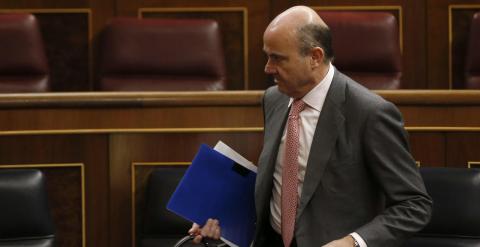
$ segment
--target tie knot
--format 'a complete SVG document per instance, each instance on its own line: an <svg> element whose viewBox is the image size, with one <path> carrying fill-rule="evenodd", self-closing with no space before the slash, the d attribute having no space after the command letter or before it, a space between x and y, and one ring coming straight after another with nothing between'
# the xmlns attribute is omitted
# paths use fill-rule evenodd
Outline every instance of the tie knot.
<svg viewBox="0 0 480 247"><path fill-rule="evenodd" d="M291 110L290 112L290 116L298 116L300 112L304 110L306 106L306 103L304 101L300 100L294 100L292 104Z"/></svg>

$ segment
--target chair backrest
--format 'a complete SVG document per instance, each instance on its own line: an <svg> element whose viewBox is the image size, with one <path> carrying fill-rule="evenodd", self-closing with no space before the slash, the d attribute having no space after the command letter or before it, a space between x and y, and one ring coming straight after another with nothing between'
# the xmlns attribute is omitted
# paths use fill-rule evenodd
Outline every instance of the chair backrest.
<svg viewBox="0 0 480 247"><path fill-rule="evenodd" d="M480 12L476 12L472 19L471 24L469 40L468 48L467 49L465 74L466 82L466 88L473 89L480 89L480 50L479 46L480 42Z"/></svg>
<svg viewBox="0 0 480 247"><path fill-rule="evenodd" d="M44 177L41 171L28 169L0 169L0 246L18 247L22 246L37 247L49 247L54 246L54 238L55 240L54 228L48 206Z"/></svg>
<svg viewBox="0 0 480 247"><path fill-rule="evenodd" d="M406 243L405 247L476 247L480 246L480 169L444 168L421 168L420 171L425 183L427 191L433 199L433 212L432 217L428 225L419 233L413 238Z"/></svg>
<svg viewBox="0 0 480 247"><path fill-rule="evenodd" d="M99 84L99 89L109 91L147 91L198 90L223 90L226 86L226 74L224 57L219 28L217 22L213 20L195 19L150 19L116 18L104 30L102 40L102 54L101 69L102 73Z"/></svg>
<svg viewBox="0 0 480 247"><path fill-rule="evenodd" d="M166 206L171 195L172 195L183 176L187 168L185 167L166 167L155 169L150 175L147 186L146 199L146 204L143 220L142 238L141 242L143 247L158 246L172 246L179 240L186 235L188 230L191 226L191 223L177 215L167 210Z"/></svg>
<svg viewBox="0 0 480 247"><path fill-rule="evenodd" d="M30 14L0 14L0 92L41 92L49 90L49 79L48 64L38 24L36 18Z"/></svg>
<svg viewBox="0 0 480 247"><path fill-rule="evenodd" d="M319 14L330 28L332 35L332 44L335 56L333 64L340 70L358 82L370 89L397 89L401 87L401 54L400 49L397 19L391 13L385 12L353 11L345 11L318 11Z"/></svg>

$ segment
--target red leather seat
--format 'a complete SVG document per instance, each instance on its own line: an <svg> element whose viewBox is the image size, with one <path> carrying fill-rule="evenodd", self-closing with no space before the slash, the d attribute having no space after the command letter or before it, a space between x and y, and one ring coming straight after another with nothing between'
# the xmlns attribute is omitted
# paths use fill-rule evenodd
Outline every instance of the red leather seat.
<svg viewBox="0 0 480 247"><path fill-rule="evenodd" d="M467 50L466 63L465 74L466 82L465 87L471 89L480 89L480 51L479 47L480 41L480 11L474 14L471 25L468 48Z"/></svg>
<svg viewBox="0 0 480 247"><path fill-rule="evenodd" d="M396 89L401 88L401 55L399 41L397 20L391 13L385 12L351 11L319 11L319 14L330 28L332 35L332 44L335 55L334 64L339 70L348 75L355 80L370 89Z"/></svg>
<svg viewBox="0 0 480 247"><path fill-rule="evenodd" d="M117 18L108 25L103 34L101 51L102 57L100 66L102 73L99 84L97 89L109 91L150 91L207 90L223 90L226 86L226 75L224 58L218 24L212 20L149 19Z"/></svg>
<svg viewBox="0 0 480 247"><path fill-rule="evenodd" d="M15 92L41 92L49 90L49 79L48 64L44 49L43 43L36 18L30 14L1 14L0 19L0 92L4 93Z"/></svg>

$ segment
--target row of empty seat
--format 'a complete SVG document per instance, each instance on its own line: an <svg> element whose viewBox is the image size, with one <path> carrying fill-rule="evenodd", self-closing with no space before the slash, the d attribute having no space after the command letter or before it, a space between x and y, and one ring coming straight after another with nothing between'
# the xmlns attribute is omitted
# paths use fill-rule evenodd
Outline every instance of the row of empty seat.
<svg viewBox="0 0 480 247"><path fill-rule="evenodd" d="M480 210L478 206L480 202L480 169L446 168L433 168L421 167L420 172L424 180L426 188L434 202L432 218L426 227L403 245L405 247L469 247L480 246ZM147 198L143 225L140 234L140 242L142 247L171 246L184 235L192 224L169 211L165 208L169 198L180 181L186 169L169 167L155 169L150 175L147 188Z"/></svg>
<svg viewBox="0 0 480 247"><path fill-rule="evenodd" d="M419 233L403 246L408 247L427 247L434 246L455 247L480 246L480 210L478 206L480 202L480 169L442 168L421 168L420 171L425 183L428 192L434 199L433 214L429 224ZM30 169L0 169L0 176L0 223L0 246L18 247L22 246L41 247L55 246L56 233L48 203L48 197L46 192L45 177L41 171ZM191 224L165 209L168 200L185 172L185 168L157 168L151 175L147 187L147 199L139 242L141 247L166 246L171 246L184 235Z"/></svg>
<svg viewBox="0 0 480 247"><path fill-rule="evenodd" d="M99 85L99 90L110 91L131 91L140 90L153 91L158 90L162 91L181 90L222 90L226 88L226 74L224 56L218 23L212 20L150 19L117 18L108 25L103 33L101 50L102 54L101 66L102 76Z"/></svg>
<svg viewBox="0 0 480 247"><path fill-rule="evenodd" d="M100 56L100 77L95 84L95 90L106 91L159 91L218 90L228 89L224 54L222 44L220 28L215 20L187 19L140 19L123 17L114 19L106 26L101 35ZM375 12L321 11L320 14L331 28L335 55L334 65L349 76L371 89L401 89L402 63L399 38L398 22L393 14L386 12ZM45 54L44 47L38 23L33 15L25 14L0 14L0 54L3 58L0 62L0 92L41 92L50 91L48 60ZM467 88L480 88L480 51L475 47L480 40L480 12L473 16L465 70Z"/></svg>
<svg viewBox="0 0 480 247"><path fill-rule="evenodd" d="M47 58L44 50L44 46L37 21L33 15L16 14L10 15L0 15L0 92L38 92L49 91L49 74Z"/></svg>

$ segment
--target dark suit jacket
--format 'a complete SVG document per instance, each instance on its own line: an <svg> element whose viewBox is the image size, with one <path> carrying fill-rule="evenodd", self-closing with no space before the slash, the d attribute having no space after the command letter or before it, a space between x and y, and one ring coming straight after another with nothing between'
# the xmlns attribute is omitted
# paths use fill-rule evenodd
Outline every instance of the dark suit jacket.
<svg viewBox="0 0 480 247"><path fill-rule="evenodd" d="M404 129L402 116L394 105L366 89L336 70L315 130L307 166L302 194L297 211L295 235L299 247L320 246L333 240L341 238L352 232L357 232L366 242L369 247L385 247L398 246L413 233L423 228L430 218L432 201L427 194L414 160L410 154L407 134ZM259 159L255 195L257 215L257 229L253 246L269 246L265 238L270 216L269 207L273 182L273 173L279 145L287 117L289 97L279 92L275 85L265 92L263 101L265 128L263 149Z"/></svg>

